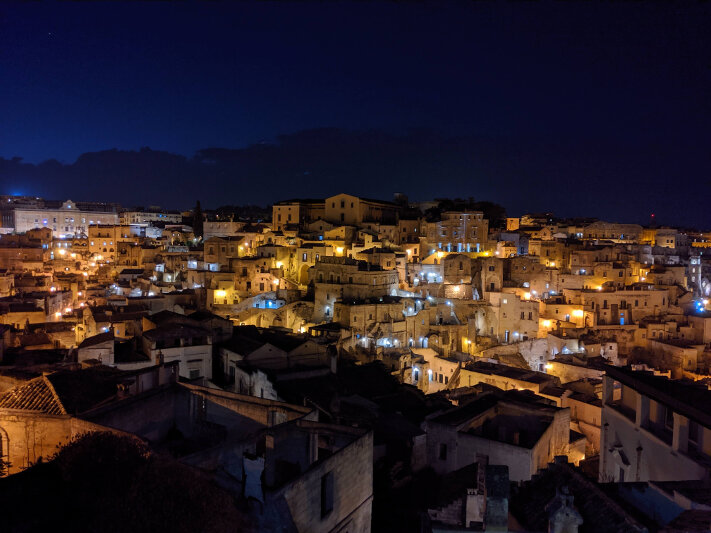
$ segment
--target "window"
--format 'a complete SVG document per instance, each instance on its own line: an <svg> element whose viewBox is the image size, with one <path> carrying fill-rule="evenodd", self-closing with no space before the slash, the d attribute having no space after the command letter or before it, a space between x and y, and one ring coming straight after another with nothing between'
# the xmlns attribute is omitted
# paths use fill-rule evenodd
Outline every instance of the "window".
<svg viewBox="0 0 711 533"><path fill-rule="evenodd" d="M324 517L332 511L334 498L333 493L333 488L334 484L333 479L333 472L330 472L321 477L321 516Z"/></svg>
<svg viewBox="0 0 711 533"><path fill-rule="evenodd" d="M688 449L693 451L698 450L699 438L699 424L692 420L689 420L688 433Z"/></svg>
<svg viewBox="0 0 711 533"><path fill-rule="evenodd" d="M667 429L672 430L673 430L674 422L673 411L667 407L665 407L664 414L664 424Z"/></svg>
<svg viewBox="0 0 711 533"><path fill-rule="evenodd" d="M447 458L447 445L443 443L440 443L439 448L439 459L442 460L446 460Z"/></svg>
<svg viewBox="0 0 711 533"><path fill-rule="evenodd" d="M190 369L189 374L189 379L194 380L192 379L196 379L200 377L200 370L198 369Z"/></svg>

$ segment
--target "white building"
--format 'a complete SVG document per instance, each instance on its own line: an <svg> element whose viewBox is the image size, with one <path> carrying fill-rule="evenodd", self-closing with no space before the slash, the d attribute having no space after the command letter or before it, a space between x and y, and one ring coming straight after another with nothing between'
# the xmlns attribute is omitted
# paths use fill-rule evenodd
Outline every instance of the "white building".
<svg viewBox="0 0 711 533"><path fill-rule="evenodd" d="M603 392L602 427L599 476L602 481L630 482L647 481L699 480L707 478L711 467L711 416L707 408L711 403L711 392L706 387L629 369L609 366L606 370Z"/></svg>
<svg viewBox="0 0 711 533"><path fill-rule="evenodd" d="M3 227L13 228L15 233L23 233L36 228L50 228L54 238L69 238L87 234L89 225L102 224L115 225L120 221L114 205L82 202L78 204L70 200L58 202L39 200L32 204L18 205L10 204L2 210L2 223Z"/></svg>
<svg viewBox="0 0 711 533"><path fill-rule="evenodd" d="M171 212L158 210L140 211L133 210L135 211L125 211L121 213L120 217L122 225L137 224L145 224L153 222L163 222L173 224L178 224L182 222L182 215L177 212Z"/></svg>

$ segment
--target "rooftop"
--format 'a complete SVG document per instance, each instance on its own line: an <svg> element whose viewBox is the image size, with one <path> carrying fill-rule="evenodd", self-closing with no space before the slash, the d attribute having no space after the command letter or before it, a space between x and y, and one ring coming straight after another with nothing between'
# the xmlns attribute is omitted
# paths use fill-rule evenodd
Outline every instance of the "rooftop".
<svg viewBox="0 0 711 533"><path fill-rule="evenodd" d="M689 380L673 380L644 371L635 371L628 367L616 367L606 364L605 369L608 376L655 400L669 407L673 410L697 422L707 428L711 428L711 415L708 411L707 406L711 405L711 391L705 386Z"/></svg>

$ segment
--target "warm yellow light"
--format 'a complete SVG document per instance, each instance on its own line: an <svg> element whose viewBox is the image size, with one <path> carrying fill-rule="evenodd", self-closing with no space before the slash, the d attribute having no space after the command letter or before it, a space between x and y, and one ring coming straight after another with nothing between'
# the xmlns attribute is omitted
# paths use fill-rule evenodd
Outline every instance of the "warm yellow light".
<svg viewBox="0 0 711 533"><path fill-rule="evenodd" d="M62 315L62 313L58 311L58 312L55 313L56 318L57 317L61 317Z"/></svg>
<svg viewBox="0 0 711 533"><path fill-rule="evenodd" d="M460 287L459 286L455 286L453 289L455 293L458 293L460 291Z"/></svg>
<svg viewBox="0 0 711 533"><path fill-rule="evenodd" d="M72 308L71 307L67 307L66 309L65 307L65 313L70 313L72 312Z"/></svg>
<svg viewBox="0 0 711 533"><path fill-rule="evenodd" d="M551 261L553 262L550 262L550 266L553 267L557 266L556 265L555 261Z"/></svg>
<svg viewBox="0 0 711 533"><path fill-rule="evenodd" d="M88 277L88 272L83 272L83 276L86 277Z"/></svg>
<svg viewBox="0 0 711 533"><path fill-rule="evenodd" d="M597 289L599 291L603 290L602 289L602 286L598 286Z"/></svg>
<svg viewBox="0 0 711 533"><path fill-rule="evenodd" d="M78 291L77 295L80 296L82 296L82 291Z"/></svg>
<svg viewBox="0 0 711 533"><path fill-rule="evenodd" d="M72 253L71 256L72 258L76 258L76 253Z"/></svg>
<svg viewBox="0 0 711 533"><path fill-rule="evenodd" d="M301 332L299 333L304 333L306 332L306 328L303 326L301 326L299 331Z"/></svg>
<svg viewBox="0 0 711 533"><path fill-rule="evenodd" d="M338 254L342 254L344 250L344 248L342 247L338 247L337 246L336 251Z"/></svg>
<svg viewBox="0 0 711 533"><path fill-rule="evenodd" d="M66 250L62 249L61 249L58 251L59 255L63 256L66 255Z"/></svg>
<svg viewBox="0 0 711 533"><path fill-rule="evenodd" d="M543 322L543 326L547 328L551 326L551 321L549 320L544 320Z"/></svg>
<svg viewBox="0 0 711 533"><path fill-rule="evenodd" d="M440 251L436 253L438 258L442 258L444 256L444 252Z"/></svg>
<svg viewBox="0 0 711 533"><path fill-rule="evenodd" d="M224 298L226 295L226 291L224 290L216 290L215 292L215 296L219 298Z"/></svg>
<svg viewBox="0 0 711 533"><path fill-rule="evenodd" d="M276 267L278 268L282 268L283 264L283 263L279 261L276 263Z"/></svg>
<svg viewBox="0 0 711 533"><path fill-rule="evenodd" d="M410 249L408 249L407 252L408 255L411 255L412 254L412 250Z"/></svg>
<svg viewBox="0 0 711 533"><path fill-rule="evenodd" d="M549 370L552 369L553 365L551 363L547 363L546 365L545 363L545 369Z"/></svg>
<svg viewBox="0 0 711 533"><path fill-rule="evenodd" d="M575 317L583 317L584 315L584 311L580 309L575 309L574 311L573 309L572 315Z"/></svg>
<svg viewBox="0 0 711 533"><path fill-rule="evenodd" d="M530 300L531 297L531 293L529 292L525 292L523 295L525 300Z"/></svg>
<svg viewBox="0 0 711 533"><path fill-rule="evenodd" d="M51 287L50 288L50 292L55 292L56 290L57 289L53 286Z"/></svg>
<svg viewBox="0 0 711 533"><path fill-rule="evenodd" d="M273 282L274 285L279 285L280 281L278 279L274 279Z"/></svg>

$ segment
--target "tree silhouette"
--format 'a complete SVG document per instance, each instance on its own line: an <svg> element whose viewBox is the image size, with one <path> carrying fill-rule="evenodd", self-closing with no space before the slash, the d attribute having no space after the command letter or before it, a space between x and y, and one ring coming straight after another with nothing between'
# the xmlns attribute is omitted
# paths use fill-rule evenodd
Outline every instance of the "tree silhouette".
<svg viewBox="0 0 711 533"><path fill-rule="evenodd" d="M201 238L203 237L203 223L204 219L200 203L200 201L198 200L194 209L193 214L193 220L192 224L193 228L193 232L196 237Z"/></svg>

